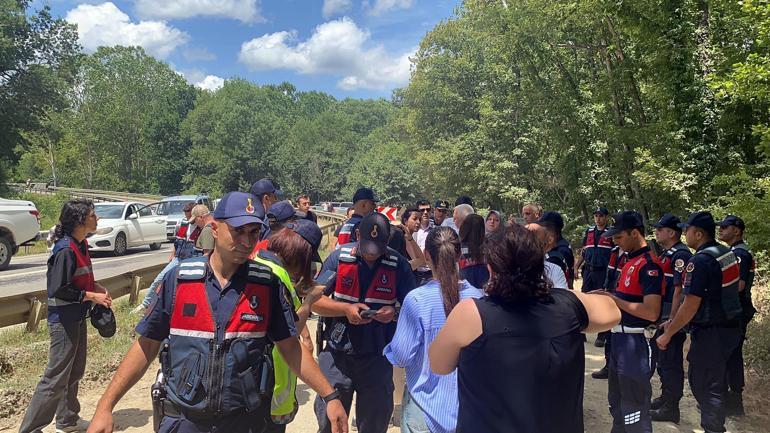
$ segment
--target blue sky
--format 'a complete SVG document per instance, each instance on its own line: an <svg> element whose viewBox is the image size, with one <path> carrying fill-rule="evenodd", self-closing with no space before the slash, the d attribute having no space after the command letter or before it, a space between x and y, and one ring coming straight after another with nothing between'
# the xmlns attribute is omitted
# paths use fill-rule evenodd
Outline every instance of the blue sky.
<svg viewBox="0 0 770 433"><path fill-rule="evenodd" d="M389 97L393 89L406 85L409 77L409 57L415 50L423 36L442 20L451 17L460 0L114 0L110 1L38 0L33 3L33 8L48 4L56 15L78 24L81 43L88 52L101 45L141 45L151 54L167 62L191 83L212 90L218 88L225 79L239 76L261 85L290 81L301 90L320 90L341 98Z"/></svg>

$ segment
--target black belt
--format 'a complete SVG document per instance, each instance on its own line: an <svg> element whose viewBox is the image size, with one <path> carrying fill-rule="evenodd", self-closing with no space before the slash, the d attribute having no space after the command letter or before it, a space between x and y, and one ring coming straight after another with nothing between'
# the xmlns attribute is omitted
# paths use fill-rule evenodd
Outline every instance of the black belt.
<svg viewBox="0 0 770 433"><path fill-rule="evenodd" d="M185 409L168 400L163 400L163 415L173 417L182 417L193 422L198 422L211 423L218 422L228 417L241 415L246 413L245 409L239 410L225 414L220 414L201 412L196 412Z"/></svg>

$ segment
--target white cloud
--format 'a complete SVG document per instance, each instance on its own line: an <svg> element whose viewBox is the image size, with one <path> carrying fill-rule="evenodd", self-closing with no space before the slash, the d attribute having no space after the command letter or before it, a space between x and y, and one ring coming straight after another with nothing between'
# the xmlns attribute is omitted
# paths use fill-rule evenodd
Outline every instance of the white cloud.
<svg viewBox="0 0 770 433"><path fill-rule="evenodd" d="M141 21L137 23L132 23L128 15L123 12L111 2L107 2L97 5L81 4L67 13L66 17L67 21L78 25L79 39L80 44L87 50L94 51L100 46L112 46L116 45L133 46L142 46L149 54L163 59L179 46L187 42L189 37L186 33L161 21Z"/></svg>
<svg viewBox="0 0 770 433"><path fill-rule="evenodd" d="M283 31L264 35L243 43L239 55L239 61L245 64L253 70L284 69L294 70L302 74L328 74L342 76L337 86L347 91L362 88L375 89L385 89L405 85L410 79L410 64L409 57L415 50L393 57L380 45L365 49L365 44L370 38L369 32L360 28L350 19L346 17L319 25L307 41L296 42L296 32Z"/></svg>
<svg viewBox="0 0 770 433"><path fill-rule="evenodd" d="M261 9L258 0L136 0L136 9L139 15L144 18L167 19L184 19L199 16L211 16L235 19L245 23L265 22L264 18L261 14Z"/></svg>
<svg viewBox="0 0 770 433"><path fill-rule="evenodd" d="M389 11L399 9L407 9L411 8L414 4L414 0L374 0L374 5L370 7L369 13L372 15L380 15ZM368 5L368 2L365 3Z"/></svg>
<svg viewBox="0 0 770 433"><path fill-rule="evenodd" d="M324 0L322 11L324 17L328 18L335 15L339 15L347 12L352 9L352 0Z"/></svg>
<svg viewBox="0 0 770 433"><path fill-rule="evenodd" d="M205 90L213 91L217 90L223 86L225 80L220 77L212 75L207 75L204 79L199 82L195 84L195 86Z"/></svg>

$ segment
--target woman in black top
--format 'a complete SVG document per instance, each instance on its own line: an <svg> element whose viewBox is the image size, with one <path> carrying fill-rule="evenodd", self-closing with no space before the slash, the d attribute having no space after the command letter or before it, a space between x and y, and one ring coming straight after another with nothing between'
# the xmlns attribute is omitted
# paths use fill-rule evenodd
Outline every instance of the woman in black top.
<svg viewBox="0 0 770 433"><path fill-rule="evenodd" d="M552 290L544 275L544 253L532 233L517 224L495 232L485 245L485 257L490 273L486 298L462 301L452 312L430 348L431 370L437 374L447 374L458 368L459 407L457 432L556 433L580 433L584 432L583 421L584 349L581 332L594 332L608 330L620 321L620 313L616 306L602 296L578 293L566 290Z"/></svg>

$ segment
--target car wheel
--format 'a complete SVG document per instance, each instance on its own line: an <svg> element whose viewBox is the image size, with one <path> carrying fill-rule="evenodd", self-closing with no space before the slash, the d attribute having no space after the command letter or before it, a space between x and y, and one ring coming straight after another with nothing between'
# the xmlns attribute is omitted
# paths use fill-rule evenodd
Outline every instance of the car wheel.
<svg viewBox="0 0 770 433"><path fill-rule="evenodd" d="M119 233L116 237L114 245L114 249L113 254L115 256L122 256L126 254L127 248L127 244L126 237L124 233Z"/></svg>
<svg viewBox="0 0 770 433"><path fill-rule="evenodd" d="M150 250L159 250L161 247L161 243L153 243L149 245Z"/></svg>
<svg viewBox="0 0 770 433"><path fill-rule="evenodd" d="M0 270L4 270L9 266L12 255L13 255L13 251L10 240L5 237L0 237Z"/></svg>

